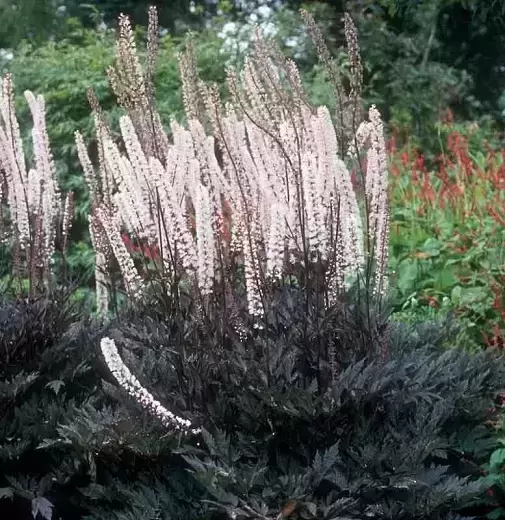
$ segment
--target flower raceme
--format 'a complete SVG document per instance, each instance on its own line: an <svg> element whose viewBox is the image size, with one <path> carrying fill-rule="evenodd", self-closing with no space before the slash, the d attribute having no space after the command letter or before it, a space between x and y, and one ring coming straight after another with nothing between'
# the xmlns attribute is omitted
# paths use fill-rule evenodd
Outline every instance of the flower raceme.
<svg viewBox="0 0 505 520"><path fill-rule="evenodd" d="M124 363L121 358L115 343L111 338L105 337L100 341L101 350L106 363L112 374L118 383L130 396L159 420L165 427L169 427L176 431L182 432L186 434L197 434L200 430L196 428L192 428L191 421L177 416L161 405L140 383Z"/></svg>
<svg viewBox="0 0 505 520"><path fill-rule="evenodd" d="M157 23L154 8L149 15L147 72L142 72L131 27L127 17L120 17L116 64L108 71L111 85L125 113L120 119L121 147L114 137L92 91L88 93L94 117L98 146L98 170L94 169L81 133L75 133L77 150L91 198L90 237L96 254L95 271L98 314L107 315L112 265L118 265L125 290L134 301L145 295L146 282L124 239L125 233L157 253L151 264L162 271L163 285L176 293L182 288L189 288L203 316L213 304L221 309L234 302L233 290L245 290L248 310L259 328L278 284L294 284L305 290L308 304L332 306L357 276L364 275L377 295L385 291L389 224L384 133L379 111L372 105L366 121L359 125L362 69L354 24L347 14L344 22L351 67L350 92L347 96L340 81L340 73L310 15L302 14L336 96L337 113L333 115L326 106L312 107L294 61L285 58L279 48L256 31L253 48L240 71L227 71L228 102L222 103L217 86L200 82L191 45L180 57L183 100L187 117L186 128L172 120L170 141L154 105L153 66ZM5 78L0 98L0 196L6 197L20 247L35 237L37 263L41 260L46 282L54 249L55 225L60 218L69 227L72 197L61 203L44 120L44 99L26 93L34 121L35 168L27 174L17 122L14 116L11 77ZM105 361L120 386L167 427L187 433L198 433L189 421L170 412L149 393L124 364L112 339L103 338L100 344ZM349 170L362 173L363 199L358 198L360 191Z"/></svg>
<svg viewBox="0 0 505 520"><path fill-rule="evenodd" d="M377 293L385 292L388 233L387 176L383 128L379 112L374 106L353 137L335 124L327 106L311 107L296 65L257 32L254 47L241 72L228 70L229 101L223 105L216 88L199 81L191 48L180 57L183 98L188 120L186 128L172 121L170 143L152 103L147 98L149 77L138 73L138 61L128 20L122 17L117 56L118 69L135 71L136 95L127 84L121 85L122 74L112 72L114 90L127 113L119 123L126 153L120 150L98 108L94 107L100 150L99 178L94 177L80 134L76 134L79 154L94 201L94 234L100 234L117 260L128 292L135 297L142 296L141 276L125 253L125 244L117 238L126 233L159 253L164 274L177 280L186 279L203 299L211 298L224 277L242 267L250 314L263 316L267 287L295 274L299 284L323 288L325 302L331 304L359 273L374 273L363 265L374 261L375 276L371 283ZM358 170L366 163L364 204L358 199L346 161L350 160ZM350 53L358 53L354 26L346 17ZM340 106L359 101L357 78L352 93ZM318 50L330 68L333 64L316 33ZM359 77L360 56L352 55L353 69ZM230 223L229 237L223 238L223 222ZM146 124L146 110L150 110L152 125ZM342 88L336 87L336 95L343 96ZM317 28L312 24L309 31L317 33ZM356 105L350 109L355 118Z"/></svg>
<svg viewBox="0 0 505 520"><path fill-rule="evenodd" d="M16 275L28 278L30 282L30 290L49 289L53 273L53 255L56 249L57 230L61 226L63 247L66 247L72 219L72 193L68 193L65 199L61 196L45 122L45 102L41 95L35 95L30 91L25 91L25 98L29 106L33 121L32 137L34 161L34 167L28 170L14 104L14 92L12 78L9 74L2 79L0 93L0 206L4 201L9 210L10 224L10 232L8 236L15 252L14 264ZM4 230L3 211L0 215L0 229Z"/></svg>

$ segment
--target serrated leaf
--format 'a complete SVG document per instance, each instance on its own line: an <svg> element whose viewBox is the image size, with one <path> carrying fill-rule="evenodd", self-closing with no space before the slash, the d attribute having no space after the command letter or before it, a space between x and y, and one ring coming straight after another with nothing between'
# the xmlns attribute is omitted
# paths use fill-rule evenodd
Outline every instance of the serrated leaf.
<svg viewBox="0 0 505 520"><path fill-rule="evenodd" d="M44 497L36 497L32 500L31 505L32 515L35 520L39 514L41 516L46 520L52 520L53 504L49 500Z"/></svg>
<svg viewBox="0 0 505 520"><path fill-rule="evenodd" d="M55 395L58 395L61 388L65 386L65 385L64 381L60 380L54 380L46 384L46 388L48 388L54 391Z"/></svg>
<svg viewBox="0 0 505 520"><path fill-rule="evenodd" d="M11 499L14 497L14 493L12 489L13 488L7 487L2 487L4 488L0 488L0 500L5 499Z"/></svg>
<svg viewBox="0 0 505 520"><path fill-rule="evenodd" d="M305 502L304 505L307 510L311 515L315 517L317 514L317 506L315 503L311 502Z"/></svg>

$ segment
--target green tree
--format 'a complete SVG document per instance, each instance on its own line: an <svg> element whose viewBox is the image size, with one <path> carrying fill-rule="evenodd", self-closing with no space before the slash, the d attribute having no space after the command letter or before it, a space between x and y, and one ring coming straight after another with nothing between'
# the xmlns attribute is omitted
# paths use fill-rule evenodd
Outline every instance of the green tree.
<svg viewBox="0 0 505 520"><path fill-rule="evenodd" d="M0 18L2 22L0 25L0 47L7 48L12 48L17 46L22 39L28 39L35 42L39 42L50 37L60 36L61 32L61 22L65 14L65 9L62 0L0 0Z"/></svg>
<svg viewBox="0 0 505 520"><path fill-rule="evenodd" d="M505 44L505 3L497 0L368 0L330 2L321 1L333 14L328 20L339 18L344 9L350 9L359 25L363 54L368 62L369 86L386 96L387 104L397 108L391 116L410 119L417 132L421 131L430 106L444 103L455 111L456 115L464 119L479 119L490 117L503 126L505 107L505 58L503 51ZM330 33L337 33L339 27L333 23L329 29ZM298 8L303 2L291 0L289 5ZM405 103L398 99L400 93L404 97Z"/></svg>
<svg viewBox="0 0 505 520"><path fill-rule="evenodd" d="M0 29L0 48L14 48L24 39L40 44L49 39L61 39L69 33L65 22L70 18L77 18L82 25L88 28L95 27L99 21L114 26L120 13L128 14L136 25L147 25L148 6L154 5L158 8L160 25L172 33L182 33L189 29L197 30L203 27L204 20L216 13L215 3L204 0L195 0L191 2L184 0L89 0L88 2L80 0L0 0L0 18L2 22Z"/></svg>

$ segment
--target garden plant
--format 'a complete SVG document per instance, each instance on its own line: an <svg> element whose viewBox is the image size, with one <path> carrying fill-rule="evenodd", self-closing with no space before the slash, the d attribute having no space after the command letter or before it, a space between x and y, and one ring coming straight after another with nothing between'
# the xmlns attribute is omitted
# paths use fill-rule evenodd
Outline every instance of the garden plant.
<svg viewBox="0 0 505 520"><path fill-rule="evenodd" d="M73 193L61 193L45 121L44 97L25 93L33 118L32 143L33 161L27 161L16 115L12 77L4 77L0 102L0 160L6 248L12 255L12 282L0 306L0 518L127 519L351 519L444 520L502 514L487 492L500 466L496 400L505 386L505 367L497 342L470 352L449 315L416 324L393 318L394 296L390 290L390 251L404 297L419 278L410 260L444 261L441 252L458 227L429 232L449 210L468 227L483 225L492 240L497 240L501 214L499 183L501 157L490 150L484 171L482 156L471 160L467 141L458 133L449 134L450 153L441 158L439 179L430 178L421 158L394 155L390 165L382 116L375 105L362 109L363 70L356 28L349 13L344 18L348 67L344 71L332 57L315 20L303 9L301 15L334 96L334 110L312 104L296 64L258 30L243 66L226 70L226 102L219 87L200 79L192 38L179 58L185 122L169 121L170 135L157 109L155 80L158 34L156 9L150 8L145 61L141 63L129 18L119 18L115 61L106 72L121 113L115 130L93 89L87 91L95 126L96 157L90 157L88 142L79 130L74 137L90 201L89 232L95 256L95 314L73 300L65 261L75 203ZM421 296L438 297L437 290L451 290L451 298L460 297L458 310L485 332L489 322L469 304L471 289L465 264L482 260L474 255L448 280L423 283ZM398 237L402 225L417 240L407 256ZM493 187L496 199L492 205L477 194ZM409 214L389 204L402 198ZM400 175L399 168L415 169L413 176ZM496 271L484 283L502 281Z"/></svg>
<svg viewBox="0 0 505 520"><path fill-rule="evenodd" d="M391 234L391 268L394 272L395 286L399 291L398 308L402 307L406 314L431 308L434 315L451 311L459 318L462 327L460 340L470 348L481 348L485 346L503 347L504 311L503 291L505 278L503 266L505 159L503 144L489 138L485 131L475 126L456 124L449 112L439 126L442 153L428 161L418 149L396 149L394 137L390 141L392 215Z"/></svg>

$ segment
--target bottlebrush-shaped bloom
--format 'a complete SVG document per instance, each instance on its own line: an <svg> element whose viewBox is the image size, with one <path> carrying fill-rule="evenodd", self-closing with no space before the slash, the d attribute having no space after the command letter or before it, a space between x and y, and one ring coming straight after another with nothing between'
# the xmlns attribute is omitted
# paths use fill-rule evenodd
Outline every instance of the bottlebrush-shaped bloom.
<svg viewBox="0 0 505 520"><path fill-rule="evenodd" d="M100 347L106 363L119 385L136 401L145 409L159 419L164 426L171 428L175 431L179 431L188 434L196 434L201 430L192 427L191 421L178 416L169 411L146 390L123 362L120 356L115 343L111 338L105 337L100 341Z"/></svg>

